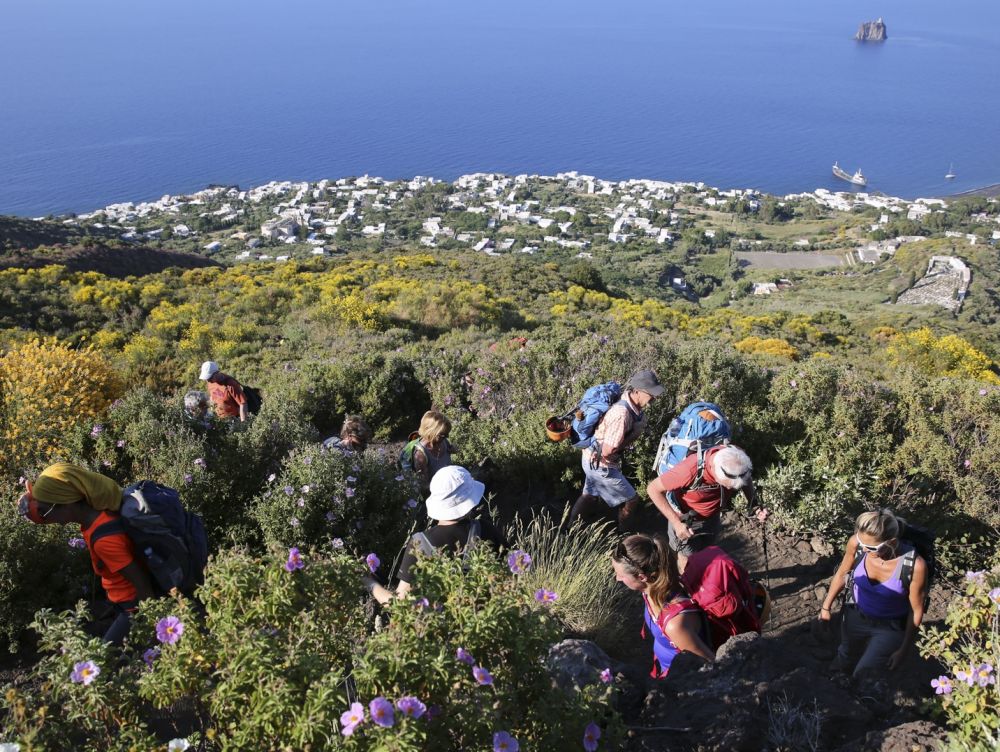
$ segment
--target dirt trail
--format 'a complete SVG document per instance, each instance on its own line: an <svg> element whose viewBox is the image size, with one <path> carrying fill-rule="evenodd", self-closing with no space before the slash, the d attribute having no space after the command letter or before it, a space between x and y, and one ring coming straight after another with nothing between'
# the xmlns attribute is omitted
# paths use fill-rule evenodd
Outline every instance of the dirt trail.
<svg viewBox="0 0 1000 752"><path fill-rule="evenodd" d="M917 752L931 748L941 729L920 720L919 703L930 695L929 682L939 668L913 654L901 670L859 685L828 671L840 637L837 624L825 633L816 630L815 619L842 550L816 537L796 537L768 531L766 566L761 524L728 512L719 545L744 564L755 579L770 582L773 610L760 638L736 638L720 650L718 662L707 667L694 657L680 656L666 682L647 681L652 645L638 636L642 605L625 616L623 629L635 629L635 641L614 654L624 681L623 712L632 731L626 750L872 750ZM942 620L948 595L935 591L926 623ZM648 508L638 526L642 530L662 527Z"/></svg>

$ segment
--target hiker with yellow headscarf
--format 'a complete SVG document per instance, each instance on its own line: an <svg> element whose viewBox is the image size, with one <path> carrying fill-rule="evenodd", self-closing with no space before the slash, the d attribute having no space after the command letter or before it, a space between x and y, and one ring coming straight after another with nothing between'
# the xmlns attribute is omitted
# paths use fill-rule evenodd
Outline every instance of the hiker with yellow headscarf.
<svg viewBox="0 0 1000 752"><path fill-rule="evenodd" d="M70 463L56 463L43 470L34 483L26 483L27 491L19 498L19 510L26 519L36 524L77 524L90 555L94 572L100 576L102 585L117 614L115 620L104 636L105 641L120 645L127 635L131 625L131 614L141 600L155 595L149 575L135 554L132 542L118 521L123 489L110 478Z"/></svg>

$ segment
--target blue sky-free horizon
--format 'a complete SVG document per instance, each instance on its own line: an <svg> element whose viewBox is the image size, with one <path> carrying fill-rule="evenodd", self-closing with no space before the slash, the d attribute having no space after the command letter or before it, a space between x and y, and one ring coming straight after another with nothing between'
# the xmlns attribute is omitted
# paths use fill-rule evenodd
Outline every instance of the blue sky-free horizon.
<svg viewBox="0 0 1000 752"><path fill-rule="evenodd" d="M829 175L832 162L868 173L871 188L900 196L936 195L1000 182L1000 144L994 135L1000 114L999 40L1000 6L962 1L946 4L924 0L811 4L782 0L755 6L730 0L699 4L569 2L481 4L437 1L354 4L303 0L281 3L182 0L169 4L7 0L0 35L0 213L31 215L92 210L108 203L189 192L211 183L254 185L273 179L316 179L366 173L395 178L423 174L448 179L473 171L548 173L574 169L608 178L646 177L786 192L845 187ZM859 23L883 15L891 38L886 45L859 45L850 40ZM942 180L951 163L959 179Z"/></svg>

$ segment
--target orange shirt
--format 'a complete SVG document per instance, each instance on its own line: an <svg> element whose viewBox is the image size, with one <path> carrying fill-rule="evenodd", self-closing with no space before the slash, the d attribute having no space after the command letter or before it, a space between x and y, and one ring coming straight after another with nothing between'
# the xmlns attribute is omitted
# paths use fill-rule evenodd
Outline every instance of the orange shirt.
<svg viewBox="0 0 1000 752"><path fill-rule="evenodd" d="M217 415L222 418L238 417L240 413L240 405L247 403L242 387L238 381L230 376L220 373L217 377L218 381L207 381L207 389Z"/></svg>
<svg viewBox="0 0 1000 752"><path fill-rule="evenodd" d="M118 514L103 511L89 527L81 528L81 532L91 556L93 569L101 578L102 585L112 603L123 603L134 602L137 597L136 588L120 571L136 560L132 542L124 532L112 534L98 539L95 543L91 543L91 535L102 525L118 518Z"/></svg>

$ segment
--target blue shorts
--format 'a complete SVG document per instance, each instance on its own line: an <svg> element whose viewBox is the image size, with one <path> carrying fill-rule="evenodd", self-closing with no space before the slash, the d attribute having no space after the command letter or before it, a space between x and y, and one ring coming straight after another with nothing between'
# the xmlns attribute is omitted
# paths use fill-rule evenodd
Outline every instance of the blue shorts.
<svg viewBox="0 0 1000 752"><path fill-rule="evenodd" d="M582 465L586 478L583 491L584 494L601 498L609 507L614 508L637 496L636 491L618 468L599 465L595 468L591 468L591 452L585 450L582 454Z"/></svg>

